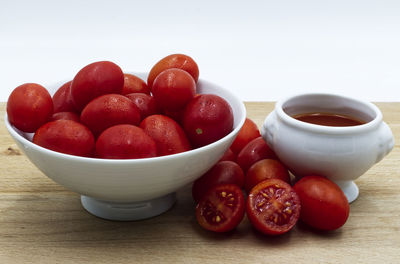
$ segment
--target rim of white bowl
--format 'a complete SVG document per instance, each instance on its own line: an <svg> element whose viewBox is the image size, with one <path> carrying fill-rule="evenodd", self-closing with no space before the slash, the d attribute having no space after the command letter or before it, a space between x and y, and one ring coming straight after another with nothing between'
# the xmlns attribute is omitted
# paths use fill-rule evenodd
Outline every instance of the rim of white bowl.
<svg viewBox="0 0 400 264"><path fill-rule="evenodd" d="M244 103L231 91L225 88L206 80L201 80L202 82L211 84L217 87L222 90L239 103L240 109L239 113L243 113L242 118L238 121L238 125L228 134L222 138L214 142L204 146L187 151L179 153L169 155L152 157L150 158L128 159L106 159L90 157L85 157L68 154L63 153L44 148L34 143L18 133L15 127L9 123L7 113L6 111L4 118L6 126L10 134L14 137L23 142L29 147L45 153L49 155L59 156L60 157L81 162L106 163L145 163L165 160L179 158L186 155L190 154L194 154L205 151L212 148L223 141L226 141L240 130L244 123L246 118L246 109Z"/></svg>
<svg viewBox="0 0 400 264"><path fill-rule="evenodd" d="M278 117L289 125L306 130L318 133L331 134L347 134L357 132L369 131L369 130L373 129L382 122L383 118L382 114L379 108L375 105L370 102L356 98L351 97L338 94L330 93L301 93L299 94L292 95L280 100L276 103L275 108ZM375 116L373 119L361 125L353 126L336 127L332 126L328 126L313 124L301 121L294 118L285 112L284 105L290 101L302 97L315 97L320 96L336 98L341 98L347 100L352 101L365 106L374 112Z"/></svg>

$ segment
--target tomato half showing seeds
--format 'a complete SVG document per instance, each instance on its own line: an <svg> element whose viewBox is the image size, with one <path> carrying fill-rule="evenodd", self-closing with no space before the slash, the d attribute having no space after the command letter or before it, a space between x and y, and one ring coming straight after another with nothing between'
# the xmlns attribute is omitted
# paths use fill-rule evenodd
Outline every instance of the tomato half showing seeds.
<svg viewBox="0 0 400 264"><path fill-rule="evenodd" d="M88 157L93 155L95 143L94 137L89 129L80 123L70 120L56 120L45 124L38 129L34 135L33 139L33 143L48 149L67 154Z"/></svg>
<svg viewBox="0 0 400 264"><path fill-rule="evenodd" d="M211 188L202 198L196 207L196 217L199 224L205 229L216 232L226 232L235 228L243 219L245 210L245 200L241 189L236 184L224 184L220 185L217 185Z"/></svg>
<svg viewBox="0 0 400 264"><path fill-rule="evenodd" d="M299 197L290 185L283 181L278 179L268 179L257 184L251 191L248 197L246 207L247 215L252 225L259 231L265 234L272 235L278 235L288 232L295 225L299 218L301 207Z"/></svg>
<svg viewBox="0 0 400 264"><path fill-rule="evenodd" d="M242 188L244 184L245 178L244 174L242 170L239 165L234 162L230 161L221 161L216 164L208 171L193 183L192 189L192 193L193 199L197 202L205 195L210 188L216 185L221 184L235 184Z"/></svg>
<svg viewBox="0 0 400 264"><path fill-rule="evenodd" d="M25 132L34 132L41 126L50 120L51 116L53 113L53 101L48 91L41 85L33 83L26 83L15 88L10 95L7 102L7 113L9 122L17 128Z"/></svg>
<svg viewBox="0 0 400 264"><path fill-rule="evenodd" d="M301 179L294 185L294 189L300 197L302 208L300 219L311 227L322 230L332 230L337 229L344 225L348 218L349 214L349 204L347 199L342 190L333 182L321 176L306 176Z"/></svg>
<svg viewBox="0 0 400 264"><path fill-rule="evenodd" d="M151 88L153 84L154 79L163 71L167 69L176 68L181 69L189 73L197 83L199 76L199 69L196 62L190 57L186 55L182 54L172 54L166 57L165 57L156 63L152 68L149 73L147 81L148 86Z"/></svg>

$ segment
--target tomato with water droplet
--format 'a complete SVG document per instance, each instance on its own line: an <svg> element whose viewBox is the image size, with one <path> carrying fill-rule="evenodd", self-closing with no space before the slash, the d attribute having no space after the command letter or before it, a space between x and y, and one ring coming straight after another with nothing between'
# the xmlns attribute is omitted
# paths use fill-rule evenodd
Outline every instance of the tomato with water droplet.
<svg viewBox="0 0 400 264"><path fill-rule="evenodd" d="M212 94L200 94L190 101L187 105L184 111L182 121L183 127L193 147L201 147L212 143L222 138L231 132L233 128L233 123L234 121L232 108L226 100L219 96Z"/></svg>

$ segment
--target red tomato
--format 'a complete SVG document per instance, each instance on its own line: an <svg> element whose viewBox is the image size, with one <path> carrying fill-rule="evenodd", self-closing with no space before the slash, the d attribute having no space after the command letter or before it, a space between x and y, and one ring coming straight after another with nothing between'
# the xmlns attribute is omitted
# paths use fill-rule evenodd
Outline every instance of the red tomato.
<svg viewBox="0 0 400 264"><path fill-rule="evenodd" d="M289 172L283 164L277 160L271 159L264 159L259 161L258 161L251 166L248 170L246 175L245 186L245 190L249 193L252 188L260 182L267 179L273 178L282 180L290 184L290 179Z"/></svg>
<svg viewBox="0 0 400 264"><path fill-rule="evenodd" d="M245 206L245 199L241 189L236 184L223 184L214 186L204 195L196 207L196 217L199 224L205 229L216 232L226 232L235 228L242 220L244 216Z"/></svg>
<svg viewBox="0 0 400 264"><path fill-rule="evenodd" d="M72 98L71 91L71 85L72 81L69 81L62 85L55 93L52 98L53 99L54 109L54 113L61 112L78 112L78 111L74 105Z"/></svg>
<svg viewBox="0 0 400 264"><path fill-rule="evenodd" d="M136 76L131 74L124 74L124 85L121 94L126 95L126 94L135 93L144 93L150 95L150 90L147 86L147 84L143 80Z"/></svg>
<svg viewBox="0 0 400 264"><path fill-rule="evenodd" d="M157 148L157 152L159 156L168 155L174 154L190 150L191 147L187 138L182 128L172 119L166 116L160 115L153 115L147 117L140 123L140 127L144 130L144 132L152 138L156 142Z"/></svg>
<svg viewBox="0 0 400 264"><path fill-rule="evenodd" d="M277 158L275 154L272 150L267 144L262 137L257 137L259 138L254 139L247 144L239 153L237 156L237 162L242 168L245 173L247 173L247 170L256 162L263 159L277 159Z"/></svg>
<svg viewBox="0 0 400 264"><path fill-rule="evenodd" d="M26 83L15 88L8 98L7 105L7 113L9 122L17 128L25 132L34 132L41 126L50 120L51 116L53 113L53 104L51 96L43 86L33 83Z"/></svg>
<svg viewBox="0 0 400 264"><path fill-rule="evenodd" d="M96 137L103 131L107 128L119 124L127 124L138 125L141 119L139 110L133 102L125 96L116 94L108 94L99 97L91 101L83 110L81 114L81 122L87 126L93 133Z"/></svg>
<svg viewBox="0 0 400 264"><path fill-rule="evenodd" d="M196 92L196 84L191 75L183 70L174 68L172 69L168 69L160 73L154 81L152 89L152 93L159 107L164 110L176 111L184 108L189 101L195 96Z"/></svg>
<svg viewBox="0 0 400 264"><path fill-rule="evenodd" d="M168 110L164 109L162 112L162 114L167 116L173 119L181 125L182 125L183 115L184 112L183 109L176 110L172 111L173 110ZM196 94L195 97L199 96L199 94Z"/></svg>
<svg viewBox="0 0 400 264"><path fill-rule="evenodd" d="M65 120L72 120L76 122L80 122L80 117L74 112L56 112L58 113L54 113L51 118L51 121L60 120L60 119Z"/></svg>
<svg viewBox="0 0 400 264"><path fill-rule="evenodd" d="M337 229L344 225L348 218L349 214L349 204L347 199L342 190L334 183L326 178L319 176L306 176L298 181L294 186L294 189L300 197L302 209L300 219L313 228L324 230L332 230Z"/></svg>
<svg viewBox="0 0 400 264"><path fill-rule="evenodd" d="M162 114L167 116L175 120L177 123L182 124L183 114L183 112L181 108L180 110L174 111L168 110L164 110L163 109Z"/></svg>
<svg viewBox="0 0 400 264"><path fill-rule="evenodd" d="M105 94L120 94L123 88L124 82L124 76L122 71L118 65L108 61L102 61L98 62L95 62L86 66L79 71L74 78L71 84L71 93L74 105L80 112L92 99Z"/></svg>
<svg viewBox="0 0 400 264"><path fill-rule="evenodd" d="M48 149L67 154L88 157L92 156L94 150L95 142L94 137L89 129L80 123L70 120L55 120L57 121L52 121L45 124L38 129L34 135L33 139L33 143Z"/></svg>
<svg viewBox="0 0 400 264"><path fill-rule="evenodd" d="M153 115L159 113L159 110L155 100L154 97L151 96L147 94L141 93L132 93L124 95L128 98L136 105L139 110L141 118L142 119L146 118L148 116Z"/></svg>
<svg viewBox="0 0 400 264"><path fill-rule="evenodd" d="M231 161L236 162L236 154L229 148L224 154L219 161Z"/></svg>
<svg viewBox="0 0 400 264"><path fill-rule="evenodd" d="M157 149L156 144L153 139L146 134L142 129L136 126L125 124L112 126L101 133L96 142L96 153L99 158L114 159L134 159L155 157L157 154Z"/></svg>
<svg viewBox="0 0 400 264"><path fill-rule="evenodd" d="M234 162L230 161L221 161L215 165L201 177L195 181L192 187L192 193L193 199L197 202L199 202L203 195L212 187L219 184L237 184L241 189L244 185L245 177L243 172L239 165Z"/></svg>
<svg viewBox="0 0 400 264"><path fill-rule="evenodd" d="M162 59L153 66L148 76L147 83L149 87L152 87L153 82L158 75L163 71L167 69L176 68L181 69L189 73L193 78L196 83L199 77L199 69L195 61L190 57L186 55L182 54L172 54Z"/></svg>
<svg viewBox="0 0 400 264"><path fill-rule="evenodd" d="M245 122L231 146L232 151L237 154L252 140L256 138L261 136L259 130L257 126L251 119L247 118L246 118Z"/></svg>
<svg viewBox="0 0 400 264"><path fill-rule="evenodd" d="M261 182L252 189L248 197L246 207L247 215L251 223L256 229L265 234L274 235L282 234L288 232L296 223L300 215L301 206L299 197L289 184L279 179L268 179Z"/></svg>
<svg viewBox="0 0 400 264"><path fill-rule="evenodd" d="M233 128L233 113L231 107L225 99L216 95L210 94L202 94L197 96L189 102L184 111L182 123L183 123L183 127L193 147L200 147L214 142L222 138L231 132Z"/></svg>

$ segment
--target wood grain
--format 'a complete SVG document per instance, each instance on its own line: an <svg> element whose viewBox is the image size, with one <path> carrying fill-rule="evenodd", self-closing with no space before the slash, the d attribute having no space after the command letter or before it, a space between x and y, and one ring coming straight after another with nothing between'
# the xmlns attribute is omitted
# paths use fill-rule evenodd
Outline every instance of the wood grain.
<svg viewBox="0 0 400 264"><path fill-rule="evenodd" d="M305 263L400 263L400 174L399 170L400 152L400 103L377 103L384 115L384 119L390 126L396 138L396 143L392 152L383 160L356 181L360 189L360 196L351 206L350 217L346 224L340 229L333 232L323 233L314 231L300 223L290 233L277 237L270 237L262 235L253 230L246 217L236 230L227 234L214 234L201 229L196 222L194 215L194 204L191 198L190 185L177 192L177 202L172 209L158 217L136 222L115 222L103 220L89 214L81 207L79 195L71 192L50 180L31 164L27 158L20 152L4 127L4 115L5 103L0 106L1 125L0 130L0 245L0 263L208 263ZM273 109L273 103L258 102L246 103L248 114L260 127L266 115Z"/></svg>

